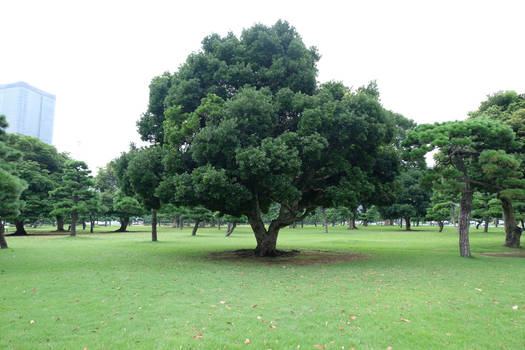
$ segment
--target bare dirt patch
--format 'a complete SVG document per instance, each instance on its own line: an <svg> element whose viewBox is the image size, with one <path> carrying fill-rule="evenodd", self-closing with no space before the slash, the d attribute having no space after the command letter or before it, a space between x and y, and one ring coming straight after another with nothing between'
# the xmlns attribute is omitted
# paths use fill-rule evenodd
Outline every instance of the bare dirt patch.
<svg viewBox="0 0 525 350"><path fill-rule="evenodd" d="M508 257L521 258L525 258L525 250L521 250L523 251L508 252L498 253L481 253L479 254L487 256L492 257Z"/></svg>
<svg viewBox="0 0 525 350"><path fill-rule="evenodd" d="M216 261L230 261L252 263L261 263L271 265L291 265L306 266L322 264L332 264L366 259L368 256L361 254L346 252L323 251L317 250L302 250L280 251L279 256L275 257L259 257L255 255L253 250L249 249L243 249L241 250L214 252L209 255L208 259Z"/></svg>

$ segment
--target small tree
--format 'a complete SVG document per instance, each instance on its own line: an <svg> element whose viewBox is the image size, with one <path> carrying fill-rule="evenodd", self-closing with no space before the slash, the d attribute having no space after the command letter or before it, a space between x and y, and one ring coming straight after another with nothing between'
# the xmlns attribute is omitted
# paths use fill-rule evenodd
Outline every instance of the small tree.
<svg viewBox="0 0 525 350"><path fill-rule="evenodd" d="M54 214L59 213L63 215L69 215L71 222L71 228L70 235L75 237L77 224L80 215L87 212L87 201L93 198L93 193L92 189L94 185L94 181L90 175L91 172L85 163L81 161L70 160L65 163L61 186L50 192L51 196L57 200L54 205Z"/></svg>

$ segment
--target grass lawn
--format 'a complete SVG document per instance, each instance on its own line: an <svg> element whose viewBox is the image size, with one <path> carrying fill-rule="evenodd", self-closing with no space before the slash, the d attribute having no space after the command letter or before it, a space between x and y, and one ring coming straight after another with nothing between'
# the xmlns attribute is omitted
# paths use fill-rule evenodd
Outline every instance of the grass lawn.
<svg viewBox="0 0 525 350"><path fill-rule="evenodd" d="M492 228L488 234L471 229L472 258L460 258L456 230L447 227L442 234L432 227L414 227L417 231L405 232L396 227L369 226L352 232L337 226L324 235L321 228L282 229L277 246L282 249L337 251L333 254L311 252L291 258L265 259L229 259L213 252L255 247L255 240L249 228L241 226L228 238L215 228L199 229L197 237L190 237L190 230L159 229L159 242L151 242L148 227L133 226L130 233L108 234L82 234L78 237L52 236L7 237L10 249L0 251L0 349L333 349L525 349L525 259L514 257L491 257L479 254L483 252L524 252L502 248L504 237L502 230Z"/></svg>

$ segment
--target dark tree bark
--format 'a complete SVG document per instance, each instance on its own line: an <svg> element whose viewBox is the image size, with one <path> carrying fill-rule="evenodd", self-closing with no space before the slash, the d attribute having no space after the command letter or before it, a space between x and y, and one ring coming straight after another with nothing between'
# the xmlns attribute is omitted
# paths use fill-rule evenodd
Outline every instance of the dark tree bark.
<svg viewBox="0 0 525 350"><path fill-rule="evenodd" d="M181 216L179 223L180 221L180 229L182 230L184 226L184 220Z"/></svg>
<svg viewBox="0 0 525 350"><path fill-rule="evenodd" d="M460 202L460 206L458 223L459 245L460 252L460 256L465 257L471 257L469 238L470 218L472 207L473 192L468 181L467 181L462 191Z"/></svg>
<svg viewBox="0 0 525 350"><path fill-rule="evenodd" d="M78 214L77 210L73 210L71 213L71 229L70 236L76 236L76 229L78 218Z"/></svg>
<svg viewBox="0 0 525 350"><path fill-rule="evenodd" d="M490 217L486 216L484 218L484 232L487 233L488 231L489 222L489 218Z"/></svg>
<svg viewBox="0 0 525 350"><path fill-rule="evenodd" d="M177 228L178 226L178 222L176 217L175 217L172 223L171 227L173 228Z"/></svg>
<svg viewBox="0 0 525 350"><path fill-rule="evenodd" d="M198 220L197 219L193 228L192 233L191 235L193 236L197 236L196 235L199 225L200 221Z"/></svg>
<svg viewBox="0 0 525 350"><path fill-rule="evenodd" d="M57 232L66 232L66 230L64 228L64 220L63 216L59 216L61 215L57 216L56 215L57 225Z"/></svg>
<svg viewBox="0 0 525 350"><path fill-rule="evenodd" d="M235 222L231 223L228 223L226 237L229 237L236 227L237 223Z"/></svg>
<svg viewBox="0 0 525 350"><path fill-rule="evenodd" d="M403 218L400 218L400 223L399 224L401 229L403 226Z"/></svg>
<svg viewBox="0 0 525 350"><path fill-rule="evenodd" d="M517 225L512 204L510 200L506 198L500 197L500 199L502 206L504 221L504 225L506 236L504 246L511 248L520 248L520 240L522 232L522 228Z"/></svg>
<svg viewBox="0 0 525 350"><path fill-rule="evenodd" d="M152 241L155 242L157 241L157 211L158 210L154 209L152 211L152 220L151 224L152 230Z"/></svg>
<svg viewBox="0 0 525 350"><path fill-rule="evenodd" d="M119 229L118 229L113 232L126 232L129 222L129 217L120 217L119 220L121 225Z"/></svg>
<svg viewBox="0 0 525 350"><path fill-rule="evenodd" d="M411 226L410 217L406 217L405 220L405 230L407 231L411 231Z"/></svg>
<svg viewBox="0 0 525 350"><path fill-rule="evenodd" d="M440 232L442 232L444 227L444 222L442 221L438 221L439 231Z"/></svg>
<svg viewBox="0 0 525 350"><path fill-rule="evenodd" d="M85 230L86 228L86 222L84 221L82 221L82 229Z"/></svg>
<svg viewBox="0 0 525 350"><path fill-rule="evenodd" d="M20 220L16 220L15 223L16 230L13 235L27 235L27 233L24 226L24 221Z"/></svg>
<svg viewBox="0 0 525 350"><path fill-rule="evenodd" d="M479 227L483 221L477 221L476 224L476 229L479 229Z"/></svg>
<svg viewBox="0 0 525 350"><path fill-rule="evenodd" d="M94 233L94 228L95 222L94 220L90 220L90 233Z"/></svg>
<svg viewBox="0 0 525 350"><path fill-rule="evenodd" d="M455 205L452 205L451 208L451 222L453 226L456 226L455 215Z"/></svg>
<svg viewBox="0 0 525 350"><path fill-rule="evenodd" d="M0 218L0 249L7 249L8 247L7 240L6 242L5 235L5 228L4 223Z"/></svg>
<svg viewBox="0 0 525 350"><path fill-rule="evenodd" d="M324 232L327 233L328 233L328 227L326 215L325 208L323 208L321 209L323 220Z"/></svg>

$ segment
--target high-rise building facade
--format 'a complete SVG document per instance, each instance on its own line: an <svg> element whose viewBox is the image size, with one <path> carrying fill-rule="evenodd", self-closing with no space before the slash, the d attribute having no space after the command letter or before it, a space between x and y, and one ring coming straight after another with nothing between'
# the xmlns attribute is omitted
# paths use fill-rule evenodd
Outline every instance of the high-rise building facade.
<svg viewBox="0 0 525 350"><path fill-rule="evenodd" d="M48 144L52 144L54 120L54 113L56 97L51 94L38 89L24 82L18 82L10 84L0 85L0 114L5 115L9 125L6 131L10 133L16 133L36 137Z"/></svg>

